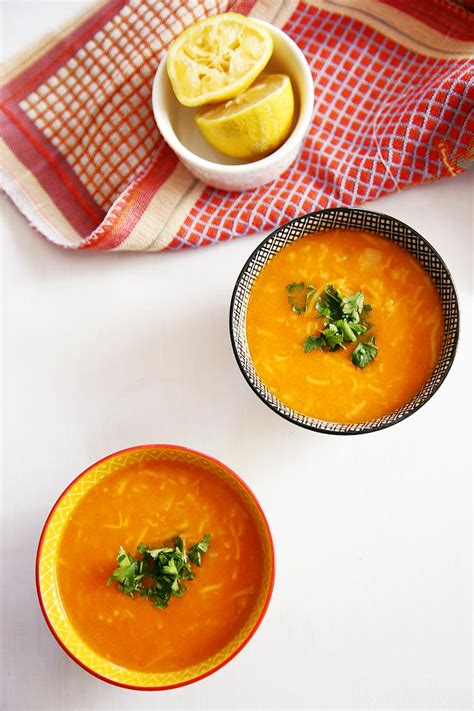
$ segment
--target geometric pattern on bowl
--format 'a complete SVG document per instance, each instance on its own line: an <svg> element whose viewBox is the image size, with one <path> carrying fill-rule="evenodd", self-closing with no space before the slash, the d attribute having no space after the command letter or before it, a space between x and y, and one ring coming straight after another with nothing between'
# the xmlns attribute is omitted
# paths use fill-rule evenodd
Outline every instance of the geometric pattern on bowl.
<svg viewBox="0 0 474 711"><path fill-rule="evenodd" d="M459 332L459 307L455 288L447 266L432 245L411 227L397 219L380 213L355 208L332 208L304 215L281 226L264 239L247 260L237 280L232 297L230 311L230 331L233 350L240 369L251 388L269 407L284 418L307 429L330 434L360 434L376 431L393 425L411 415L426 403L437 390L446 377L454 360ZM435 368L430 378L412 399L395 411L379 418L364 422L347 424L326 421L304 415L286 405L270 392L255 370L249 351L246 333L246 317L250 294L254 281L266 264L285 246L309 234L338 229L348 229L376 233L392 240L404 248L417 259L430 275L441 298L444 323L444 334L441 352Z"/></svg>
<svg viewBox="0 0 474 711"><path fill-rule="evenodd" d="M274 555L271 534L263 512L254 495L244 482L233 472L217 460L195 451L172 445L146 445L128 449L109 456L93 465L74 480L59 498L48 517L39 542L36 565L36 585L41 608L51 632L69 656L87 671L103 680L119 686L140 690L163 690L192 683L214 672L232 659L247 643L260 625L269 603L274 583ZM63 608L57 583L56 566L60 541L73 509L86 493L100 481L111 474L138 462L158 460L178 461L188 464L195 464L225 481L237 494L256 523L263 546L262 584L259 595L243 627L231 641L219 652L200 663L177 671L162 673L140 672L124 668L101 656L87 645L71 624Z"/></svg>

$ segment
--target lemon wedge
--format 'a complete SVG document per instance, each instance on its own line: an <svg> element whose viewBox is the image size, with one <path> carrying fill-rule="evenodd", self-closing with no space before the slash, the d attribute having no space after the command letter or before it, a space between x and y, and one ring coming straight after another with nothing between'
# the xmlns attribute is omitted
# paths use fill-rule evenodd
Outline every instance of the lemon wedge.
<svg viewBox="0 0 474 711"><path fill-rule="evenodd" d="M198 21L182 32L170 46L167 57L167 71L174 92L178 100L186 106L200 106L206 103L216 103L232 98L249 87L266 65L273 51L273 40L268 30L253 20L236 13L225 13Z"/></svg>
<svg viewBox="0 0 474 711"><path fill-rule="evenodd" d="M237 97L217 106L200 108L194 118L205 139L215 148L228 156L247 159L257 159L266 155L278 148L290 134L294 115L294 97L291 82L288 76L281 74L262 75L248 90Z"/></svg>

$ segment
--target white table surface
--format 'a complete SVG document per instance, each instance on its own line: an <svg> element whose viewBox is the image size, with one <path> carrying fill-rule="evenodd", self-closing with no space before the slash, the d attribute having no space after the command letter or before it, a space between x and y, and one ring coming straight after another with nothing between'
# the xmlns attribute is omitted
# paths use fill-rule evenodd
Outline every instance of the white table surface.
<svg viewBox="0 0 474 711"><path fill-rule="evenodd" d="M2 529L3 707L6 711L92 709L467 709L471 707L471 463L469 443L472 420L469 397L472 380L472 173L387 196L369 206L401 218L423 233L444 256L458 288L463 316L461 344L452 370L439 392L421 411L393 428L367 436L344 438L314 434L292 425L272 413L247 387L232 356L228 332L228 308L232 287L243 262L260 240L256 236L213 248L166 254L77 254L57 249L32 230L5 197L1 196L3 265L3 367L4 381ZM277 560L276 586L268 614L253 641L230 665L198 684L165 693L130 692L109 686L81 670L64 654L47 630L36 600L33 571L36 546L45 517L58 494L85 467L106 454L136 443L179 443L215 455L243 476L259 497L273 531ZM85 5L81 2L3 2L3 57L8 56Z"/></svg>

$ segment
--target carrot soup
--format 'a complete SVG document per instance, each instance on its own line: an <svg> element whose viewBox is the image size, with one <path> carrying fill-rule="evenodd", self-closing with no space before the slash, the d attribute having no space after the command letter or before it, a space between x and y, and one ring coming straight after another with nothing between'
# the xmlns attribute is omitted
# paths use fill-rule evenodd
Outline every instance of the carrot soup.
<svg viewBox="0 0 474 711"><path fill-rule="evenodd" d="M443 335L443 317L440 297L428 273L412 255L394 242L382 236L351 230L335 230L307 235L287 245L267 262L252 286L247 310L246 329L248 346L256 372L269 390L284 404L302 414L322 420L340 423L356 423L375 419L395 411L415 396L432 374L441 350Z"/></svg>
<svg viewBox="0 0 474 711"><path fill-rule="evenodd" d="M196 464L165 460L135 463L102 479L87 492L72 511L59 545L57 575L60 597L69 620L85 643L104 658L128 669L146 672L170 672L201 663L223 649L246 624L262 591L264 556L263 545L256 521L238 493L228 482ZM143 548L148 556L164 556L168 577L174 572L169 559L177 553L179 561L179 546L189 553L185 557L193 575L184 576L185 586L160 609L151 597L126 594L128 577L122 585L106 584L119 560L128 576L128 556ZM198 541L208 541L202 548L189 548ZM146 578L135 575L137 590ZM127 552L125 562L116 554L120 550ZM156 554L156 550L173 552ZM137 562L136 573L142 570Z"/></svg>

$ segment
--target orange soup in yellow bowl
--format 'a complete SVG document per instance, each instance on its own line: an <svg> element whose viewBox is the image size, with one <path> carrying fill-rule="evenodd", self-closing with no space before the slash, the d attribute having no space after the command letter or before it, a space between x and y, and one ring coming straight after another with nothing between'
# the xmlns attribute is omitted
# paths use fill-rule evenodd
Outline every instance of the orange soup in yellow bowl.
<svg viewBox="0 0 474 711"><path fill-rule="evenodd" d="M455 289L445 264L431 245L410 227L394 218L363 210L336 208L303 216L277 229L255 250L241 272L234 291L231 309L231 336L235 354L242 371L254 391L273 409L286 418L307 428L329 433L352 434L382 429L410 415L429 399L445 377L453 360L457 341L459 315Z"/></svg>
<svg viewBox="0 0 474 711"><path fill-rule="evenodd" d="M39 601L48 626L63 649L83 668L105 681L131 689L158 690L187 685L212 673L232 659L253 636L267 610L274 582L274 555L271 535L264 515L253 493L235 473L213 458L185 448L169 445L150 445L128 449L106 457L82 473L61 495L48 517L39 544L36 570Z"/></svg>

